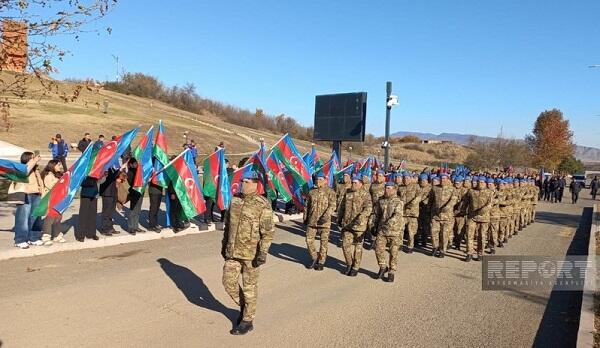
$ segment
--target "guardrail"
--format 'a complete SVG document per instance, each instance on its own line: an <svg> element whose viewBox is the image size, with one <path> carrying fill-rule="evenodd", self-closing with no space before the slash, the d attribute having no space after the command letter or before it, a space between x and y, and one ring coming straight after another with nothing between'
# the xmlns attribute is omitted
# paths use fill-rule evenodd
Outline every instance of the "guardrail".
<svg viewBox="0 0 600 348"><path fill-rule="evenodd" d="M590 264L586 274L585 284L582 295L582 299L578 333L577 340L577 347L594 347L595 321L595 309L594 300L597 287L597 281L598 277L596 263L597 256L596 243L596 236L600 229L600 217L598 214L598 205L594 204L590 231L590 235L588 249L588 260Z"/></svg>

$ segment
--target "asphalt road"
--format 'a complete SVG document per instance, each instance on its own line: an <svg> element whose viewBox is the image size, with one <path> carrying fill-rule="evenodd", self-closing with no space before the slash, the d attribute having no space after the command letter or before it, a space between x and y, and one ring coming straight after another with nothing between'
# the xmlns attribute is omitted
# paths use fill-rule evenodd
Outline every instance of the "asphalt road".
<svg viewBox="0 0 600 348"><path fill-rule="evenodd" d="M443 259L432 258L421 253L401 254L395 283L391 284L371 279L378 268L373 252L365 252L361 272L355 279L344 276L339 272L344 268L342 251L332 243L326 270L322 272L307 270L304 265L308 260L301 227L292 221L278 226L267 264L261 268L257 314L254 331L243 337L230 336L229 331L238 311L221 286L222 259L220 253L221 232L216 232L95 249L82 250L0 262L0 338L6 347L204 347L243 345L248 347L365 346L444 346L479 347L572 346L577 332L581 294L576 292L553 292L481 291L481 262L464 263L458 251ZM586 192L576 206L566 199L560 204L539 204L538 222L527 228L499 251L499 255L549 255L586 254L591 201Z"/></svg>

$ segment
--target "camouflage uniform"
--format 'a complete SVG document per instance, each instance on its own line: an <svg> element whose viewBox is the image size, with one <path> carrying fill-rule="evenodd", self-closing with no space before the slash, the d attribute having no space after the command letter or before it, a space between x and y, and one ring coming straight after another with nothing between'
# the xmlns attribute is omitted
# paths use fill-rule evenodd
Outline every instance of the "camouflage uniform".
<svg viewBox="0 0 600 348"><path fill-rule="evenodd" d="M473 255L473 244L475 239L477 239L477 253L482 255L485 244L485 240L489 226L490 220L490 213L492 205L492 196L493 192L487 189L481 189L477 188L469 191L468 196L468 202L467 239L467 255Z"/></svg>
<svg viewBox="0 0 600 348"><path fill-rule="evenodd" d="M447 250L448 242L454 226L454 205L458 202L459 198L455 188L449 185L447 186L435 186L431 189L428 201L429 209L432 217L431 224L431 231L432 245L434 250L440 250L444 254Z"/></svg>
<svg viewBox="0 0 600 348"><path fill-rule="evenodd" d="M335 191L336 195L336 208L340 208L340 204L346 192L350 187L350 183L338 183L340 182L336 183Z"/></svg>
<svg viewBox="0 0 600 348"><path fill-rule="evenodd" d="M324 264L327 256L328 244L331 222L331 217L336 207L336 201L335 192L328 187L316 188L309 190L306 201L306 216L305 223L307 227L306 238L307 248L312 260L317 260L320 265ZM318 254L315 245L315 239L316 235L320 235L320 248Z"/></svg>
<svg viewBox="0 0 600 348"><path fill-rule="evenodd" d="M426 187L419 187L420 191L420 198L418 224L418 231L417 229L418 239L421 241L422 245L426 245L427 237L430 233L430 229L431 215L429 209L429 203L428 205L429 195L432 187L429 183Z"/></svg>
<svg viewBox="0 0 600 348"><path fill-rule="evenodd" d="M520 189L521 188L517 186L512 188L513 192L512 198L513 196L513 230L511 236L515 234L518 230L520 230L519 220L521 207L521 197L522 193Z"/></svg>
<svg viewBox="0 0 600 348"><path fill-rule="evenodd" d="M342 234L342 246L345 259L348 266L354 270L358 270L362 259L363 235L366 230L368 222L372 209L371 198L366 190L362 188L356 191L349 189L344 196L338 209L338 220L337 222Z"/></svg>
<svg viewBox="0 0 600 348"><path fill-rule="evenodd" d="M521 186L520 189L520 200L521 198L520 207L521 207L519 217L519 224L520 228L524 228L526 225L526 220L528 205L529 207L530 197L529 199L530 194L527 187Z"/></svg>
<svg viewBox="0 0 600 348"><path fill-rule="evenodd" d="M224 237L222 243L222 253L225 259L222 281L226 292L230 295L234 302L242 308L244 321L250 321L254 319L256 309L259 268L254 266L253 261L260 254L266 256L274 235L273 213L269 201L261 195L255 194L233 197L230 206L225 215ZM242 276L242 286L238 283L240 275Z"/></svg>
<svg viewBox="0 0 600 348"><path fill-rule="evenodd" d="M375 182L370 185L369 192L371 198L372 206L372 212L369 218L365 239L372 240L372 235L375 223L375 214L374 210L375 206L380 198L384 195L385 189L384 183ZM374 240L373 243L374 245Z"/></svg>
<svg viewBox="0 0 600 348"><path fill-rule="evenodd" d="M404 225L403 219L404 211L404 205L399 197L395 196L390 198L384 197L379 200L375 207L375 218L376 238L375 247L376 257L381 270L383 268L388 268L390 273L394 273L397 268L399 248L401 244L401 232ZM386 254L386 248L389 244L389 267L388 264L388 258Z"/></svg>
<svg viewBox="0 0 600 348"><path fill-rule="evenodd" d="M537 206L539 198L540 191L539 187L535 185L531 187L533 197L532 198L532 205L530 217L530 221L531 223L535 222L535 221Z"/></svg>
<svg viewBox="0 0 600 348"><path fill-rule="evenodd" d="M468 205L467 198L467 194L469 189L464 186L460 188L456 188L457 194L459 199L454 208L454 214L455 212L453 235L450 239L450 244L454 243L457 249L460 249L460 244L463 239L465 234L467 217L466 218Z"/></svg>
<svg viewBox="0 0 600 348"><path fill-rule="evenodd" d="M492 192L492 206L490 212L490 222L488 230L488 241L492 250L497 245L499 240L498 238L500 226L501 214L499 203L499 190L487 188Z"/></svg>
<svg viewBox="0 0 600 348"><path fill-rule="evenodd" d="M404 224L401 229L401 233L400 237L402 241L404 230L407 229L408 235L408 243L407 247L411 250L414 246L414 239L418 229L419 207L421 200L421 191L418 185L414 183L411 183L407 185L400 185L398 188L398 197L402 200L404 207Z"/></svg>
<svg viewBox="0 0 600 348"><path fill-rule="evenodd" d="M499 229L498 240L500 244L506 242L509 234L509 220L512 214L512 210L511 201L512 198L508 189L504 188L498 191L497 199L500 211L500 216Z"/></svg>

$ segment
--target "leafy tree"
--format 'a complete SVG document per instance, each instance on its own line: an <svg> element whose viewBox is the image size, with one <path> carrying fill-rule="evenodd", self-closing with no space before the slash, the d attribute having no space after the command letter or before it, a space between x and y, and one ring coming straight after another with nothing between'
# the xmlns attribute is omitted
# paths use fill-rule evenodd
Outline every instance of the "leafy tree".
<svg viewBox="0 0 600 348"><path fill-rule="evenodd" d="M562 173L572 174L583 173L585 168L583 163L581 160L577 160L574 156L570 156L562 160L558 166L558 171Z"/></svg>
<svg viewBox="0 0 600 348"><path fill-rule="evenodd" d="M563 160L574 154L573 134L569 127L569 121L563 118L563 114L559 109L545 110L540 114L535 122L532 134L526 137L526 141L532 152L535 165L552 170L556 170L561 162Z"/></svg>
<svg viewBox="0 0 600 348"><path fill-rule="evenodd" d="M9 119L11 100L17 100L31 98L33 94L57 93L58 88L54 81L45 78L56 71L54 63L58 58L61 62L68 52L52 42L52 37L59 36L71 36L78 40L79 34L85 31L101 31L97 28L91 27L92 23L105 16L116 6L117 0L35 0L31 1L23 0L0 0L0 25L15 25L23 28L27 33L27 74L11 74L0 79L0 95L5 98L0 104L0 112L5 128L8 132L11 126ZM14 47L22 43L7 41L3 42L4 52L18 50L22 47ZM81 86L74 88L73 96L60 95L65 102L74 100L78 97ZM42 88L32 87L31 79L35 79ZM110 34L112 29L108 27L104 29Z"/></svg>

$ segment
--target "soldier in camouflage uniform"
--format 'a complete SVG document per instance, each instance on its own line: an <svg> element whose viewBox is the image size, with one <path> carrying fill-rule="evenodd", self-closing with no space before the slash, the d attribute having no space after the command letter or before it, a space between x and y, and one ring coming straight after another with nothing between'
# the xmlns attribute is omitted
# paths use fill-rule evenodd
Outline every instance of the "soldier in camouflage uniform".
<svg viewBox="0 0 600 348"><path fill-rule="evenodd" d="M384 195L385 186L385 172L382 170L377 170L373 178L373 182L370 186L369 191L371 198L373 208L373 212L371 214L365 235L365 241L364 248L369 250L373 247L375 242L372 234L374 231L374 208L380 198Z"/></svg>
<svg viewBox="0 0 600 348"><path fill-rule="evenodd" d="M527 207L528 195L527 190L525 186L525 179L520 179L518 185L518 201L519 208L518 219L518 229L515 233L515 235L522 230L525 226L525 211Z"/></svg>
<svg viewBox="0 0 600 348"><path fill-rule="evenodd" d="M419 205L421 201L421 191L416 182L412 179L408 173L402 175L402 184L398 188L398 194L404 205L404 225L401 229L401 241L405 230L406 229L408 237L407 239L406 252L411 253L413 252L415 237L418 227L419 209Z"/></svg>
<svg viewBox="0 0 600 348"><path fill-rule="evenodd" d="M532 200L531 204L530 223L536 222L535 221L536 213L540 192L540 188L539 187L535 185L535 182L531 182L532 197L531 202Z"/></svg>
<svg viewBox="0 0 600 348"><path fill-rule="evenodd" d="M363 183L358 175L352 178L352 186L345 194L338 209L338 219L337 223L342 234L342 247L347 266L346 275L351 276L356 276L358 272L362 258L363 235L366 230L368 222L372 209L371 198L368 193L363 187Z"/></svg>
<svg viewBox="0 0 600 348"><path fill-rule="evenodd" d="M498 246L500 248L502 248L504 243L507 243L508 239L509 227L509 217L512 215L511 198L509 190L507 188L508 180L510 179L506 178L500 180L498 187L498 195L497 197L500 210L500 221L499 225Z"/></svg>
<svg viewBox="0 0 600 348"><path fill-rule="evenodd" d="M471 186L470 178L465 179L461 176L457 176L454 178L455 188L459 199L454 208L455 221L453 231L453 237L451 237L450 244L453 244L456 250L460 250L460 246L463 239L465 235L466 221L467 209L467 203L466 201L467 193Z"/></svg>
<svg viewBox="0 0 600 348"><path fill-rule="evenodd" d="M306 198L305 221L305 225L307 226L306 237L307 248L312 261L306 268L322 271L327 257L328 245L332 215L335 210L336 204L335 192L327 186L327 182L324 173L320 172L315 175L316 187L310 190ZM320 248L318 253L315 245L315 239L318 234L320 237Z"/></svg>
<svg viewBox="0 0 600 348"><path fill-rule="evenodd" d="M337 209L340 205L341 201L347 189L349 189L351 184L350 182L351 176L347 173L343 173L343 178L341 182L337 182L335 190L336 194L336 207Z"/></svg>
<svg viewBox="0 0 600 348"><path fill-rule="evenodd" d="M451 184L448 174L442 173L439 177L435 177L432 181L434 185L430 192L428 203L432 218L431 225L432 251L431 255L443 258L447 250L448 242L454 226L454 207L460 198ZM434 184L439 182L439 186Z"/></svg>
<svg viewBox="0 0 600 348"><path fill-rule="evenodd" d="M379 199L375 207L375 229L376 239L375 246L376 256L380 269L376 279L383 279L388 282L393 282L395 272L397 269L398 257L398 253L402 240L401 231L403 231L403 226L404 204L397 194L397 190L394 182L387 182L385 185L385 193L383 197ZM389 245L389 257L385 251ZM383 277L387 272L387 278Z"/></svg>
<svg viewBox="0 0 600 348"><path fill-rule="evenodd" d="M222 280L225 290L231 297L236 304L240 306L240 316L237 322L237 327L230 332L235 335L242 335L252 330L256 310L259 267L266 262L267 254L273 238L274 232L273 214L270 203L267 199L256 192L258 181L258 177L256 173L244 175L242 183L242 193L233 197L225 216L224 229L224 234L221 253L225 261L223 269L223 276ZM240 274L242 278L241 287L239 283Z"/></svg>
<svg viewBox="0 0 600 348"><path fill-rule="evenodd" d="M475 238L477 241L477 247L478 261L481 261L482 256L490 220L490 209L491 211L493 197L492 196L493 192L492 192L486 188L486 179L483 175L477 178L478 184L476 189L473 189L468 192L467 237L467 255L465 261L468 262L472 259L473 251L473 245Z"/></svg>
<svg viewBox="0 0 600 348"><path fill-rule="evenodd" d="M428 175L424 173L419 175L420 202L419 207L419 213L417 235L416 239L420 241L421 246L426 246L427 240L427 236L429 235L431 218L428 204L429 194L431 190L431 186L428 180Z"/></svg>
<svg viewBox="0 0 600 348"><path fill-rule="evenodd" d="M492 192L492 206L490 212L490 222L488 230L488 234L487 239L491 254L495 254L495 247L498 243L498 238L500 226L501 214L499 203L499 192L496 188L496 179L498 184L501 179L488 178L486 182L487 184L487 189Z"/></svg>
<svg viewBox="0 0 600 348"><path fill-rule="evenodd" d="M520 203L518 188L518 179L511 177L510 182L511 182L510 189L511 200L512 214L509 218L509 234L508 238L510 239L517 232L518 224L518 219L519 201Z"/></svg>

